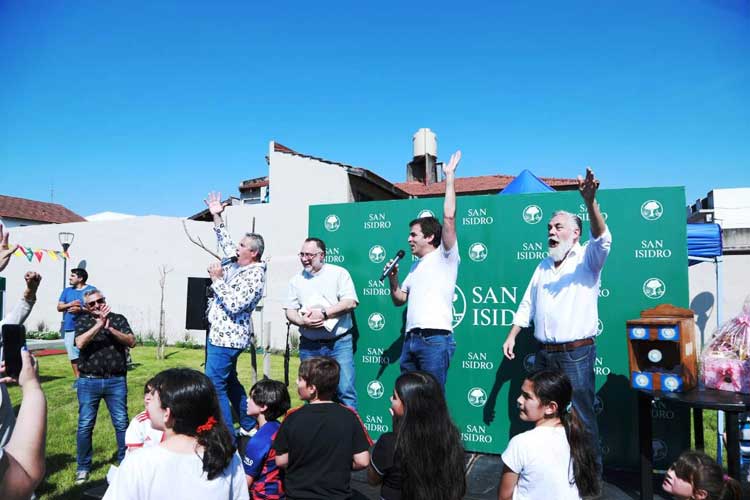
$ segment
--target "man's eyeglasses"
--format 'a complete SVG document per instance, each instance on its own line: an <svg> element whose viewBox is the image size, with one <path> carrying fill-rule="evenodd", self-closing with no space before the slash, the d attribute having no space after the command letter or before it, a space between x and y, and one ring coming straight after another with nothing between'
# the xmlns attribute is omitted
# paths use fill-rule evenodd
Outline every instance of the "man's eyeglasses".
<svg viewBox="0 0 750 500"><path fill-rule="evenodd" d="M320 252L310 253L301 252L298 254L300 258L312 258L319 254L322 254L322 251L318 251Z"/></svg>
<svg viewBox="0 0 750 500"><path fill-rule="evenodd" d="M97 300L85 303L87 307L92 307L96 304L104 304L106 303L106 299L103 297Z"/></svg>

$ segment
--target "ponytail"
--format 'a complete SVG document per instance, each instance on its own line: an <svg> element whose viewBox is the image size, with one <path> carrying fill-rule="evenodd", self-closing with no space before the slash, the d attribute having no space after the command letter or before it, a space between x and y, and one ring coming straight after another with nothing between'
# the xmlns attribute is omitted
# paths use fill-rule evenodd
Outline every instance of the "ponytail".
<svg viewBox="0 0 750 500"><path fill-rule="evenodd" d="M220 415L218 421L214 416L210 416L204 424L196 428L196 438L199 444L204 448L203 459L203 471L207 473L207 478L211 480L218 476L230 463L235 450L233 442L227 428L221 420Z"/></svg>
<svg viewBox="0 0 750 500"><path fill-rule="evenodd" d="M741 500L742 496L742 491L740 483L736 480L726 475L723 478L723 484L719 493L716 500Z"/></svg>
<svg viewBox="0 0 750 500"><path fill-rule="evenodd" d="M572 385L568 376L559 371L543 370L531 374L527 379L534 385L534 392L541 402L546 405L555 402L557 406L557 413L550 417L556 417L560 419L565 431L570 450L570 457L569 472L572 467L574 481L581 497L596 496L600 493L600 485L594 445L588 432L583 426L576 412L572 407Z"/></svg>
<svg viewBox="0 0 750 500"><path fill-rule="evenodd" d="M576 410L569 406L568 411L562 410L560 417L569 444L571 464L575 483L582 497L593 496L599 496L600 484L598 478L598 469L590 435L583 427L582 423L577 414Z"/></svg>
<svg viewBox="0 0 750 500"><path fill-rule="evenodd" d="M217 396L212 383L204 374L192 369L184 368L174 368L160 372L151 381L154 392L158 393L162 408L171 410L171 428L174 433L194 437L203 449L203 468L208 480L214 479L228 467L235 451L233 440L222 418Z"/></svg>

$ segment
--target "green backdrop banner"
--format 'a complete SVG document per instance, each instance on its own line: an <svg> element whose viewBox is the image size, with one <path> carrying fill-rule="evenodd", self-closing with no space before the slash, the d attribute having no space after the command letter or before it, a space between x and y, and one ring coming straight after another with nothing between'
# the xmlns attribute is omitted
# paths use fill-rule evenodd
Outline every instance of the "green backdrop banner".
<svg viewBox="0 0 750 500"><path fill-rule="evenodd" d="M502 453L510 437L527 428L519 419L515 401L536 349L531 331L519 334L515 361L504 360L501 348L534 269L547 254L547 223L554 210L563 209L579 215L584 221L583 241L589 239L588 214L577 191L526 195L458 197L457 214L458 243L461 259L453 304L454 330L457 347L449 372L446 393L453 418L460 429L467 451ZM612 250L602 273L596 360L597 404L605 463L632 466L637 462L636 403L629 382L625 321L639 317L640 311L664 302L688 308L687 251L683 188L601 190L597 196L613 238ZM377 280L386 262L401 248L407 253L399 272L403 282L412 260L406 240L411 219L429 214L442 219L442 198L311 206L309 214L310 235L323 239L328 246L327 261L345 267L352 275L361 302L356 310L355 356L359 411L373 438L390 429L389 398L398 373L406 309L393 306L388 285ZM681 418L675 409L655 408L655 450L658 467L689 446L689 418ZM659 437L660 426L670 428L666 438Z"/></svg>

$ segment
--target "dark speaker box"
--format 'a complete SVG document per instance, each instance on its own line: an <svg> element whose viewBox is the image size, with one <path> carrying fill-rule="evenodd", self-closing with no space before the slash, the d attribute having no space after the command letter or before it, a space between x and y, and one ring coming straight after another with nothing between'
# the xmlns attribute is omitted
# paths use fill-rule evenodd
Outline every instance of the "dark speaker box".
<svg viewBox="0 0 750 500"><path fill-rule="evenodd" d="M187 297L186 318L186 329L204 330L208 328L207 314L208 299L212 294L210 278L204 278L188 277Z"/></svg>

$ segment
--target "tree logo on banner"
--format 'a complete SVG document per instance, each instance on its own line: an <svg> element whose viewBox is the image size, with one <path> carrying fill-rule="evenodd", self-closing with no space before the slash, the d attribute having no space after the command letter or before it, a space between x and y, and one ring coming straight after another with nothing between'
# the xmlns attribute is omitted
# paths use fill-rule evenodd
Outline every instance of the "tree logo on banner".
<svg viewBox="0 0 750 500"><path fill-rule="evenodd" d="M666 285L660 278L653 277L646 280L642 287L643 294L650 299L659 299L665 295L666 289Z"/></svg>
<svg viewBox="0 0 750 500"><path fill-rule="evenodd" d="M453 314L453 319L452 328L455 329L462 321L465 315L466 311L466 299L464 294L458 285L456 285L454 290L452 310Z"/></svg>
<svg viewBox="0 0 750 500"><path fill-rule="evenodd" d="M469 247L469 256L472 261L477 262L482 262L487 258L487 254L488 250L486 245L481 242L476 242Z"/></svg>
<svg viewBox="0 0 750 500"><path fill-rule="evenodd" d="M378 312L373 312L368 318L368 325L372 331L379 331L383 329L385 325L385 319L383 315Z"/></svg>
<svg viewBox="0 0 750 500"><path fill-rule="evenodd" d="M470 389L467 395L467 397L469 404L475 407L481 407L485 405L488 397L486 392L483 388L479 387L475 387Z"/></svg>
<svg viewBox="0 0 750 500"><path fill-rule="evenodd" d="M654 461L658 461L662 460L667 457L669 449L665 441L658 439L652 439L653 459Z"/></svg>
<svg viewBox="0 0 750 500"><path fill-rule="evenodd" d="M543 216L543 212L541 208L537 205L528 205L523 211L523 219L526 223L531 224L536 224L541 221Z"/></svg>
<svg viewBox="0 0 750 500"><path fill-rule="evenodd" d="M384 261L386 256L385 249L380 245L375 245L370 248L368 256L371 262L378 264Z"/></svg>
<svg viewBox="0 0 750 500"><path fill-rule="evenodd" d="M663 214L663 207L661 203L657 200L648 200L642 204L640 209L642 217L646 220L650 221L654 221L659 219Z"/></svg>
<svg viewBox="0 0 750 500"><path fill-rule="evenodd" d="M382 383L378 380L371 380L367 385L367 392L370 397L374 399L380 399L384 394L384 387Z"/></svg>
<svg viewBox="0 0 750 500"><path fill-rule="evenodd" d="M428 209L424 209L420 211L417 217L418 218L435 217L434 213L430 210Z"/></svg>
<svg viewBox="0 0 750 500"><path fill-rule="evenodd" d="M596 336L597 336L601 335L604 329L604 325L600 318L597 321L597 327Z"/></svg>
<svg viewBox="0 0 750 500"><path fill-rule="evenodd" d="M338 216L334 214L331 214L326 217L324 221L324 226L327 231L332 232L337 231L340 227L341 222Z"/></svg>

